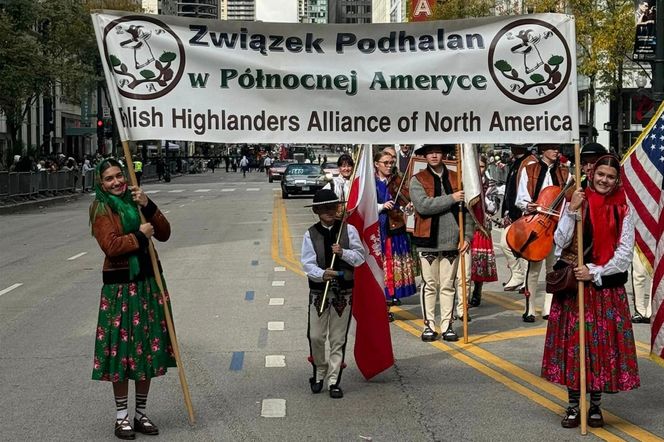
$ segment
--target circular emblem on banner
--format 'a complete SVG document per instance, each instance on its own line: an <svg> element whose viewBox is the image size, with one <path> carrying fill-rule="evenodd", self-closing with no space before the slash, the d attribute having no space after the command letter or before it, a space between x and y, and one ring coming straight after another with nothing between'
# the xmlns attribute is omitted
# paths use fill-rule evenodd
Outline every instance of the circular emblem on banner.
<svg viewBox="0 0 664 442"><path fill-rule="evenodd" d="M156 99L169 93L181 79L185 66L185 51L181 40L166 24L152 17L140 16L126 16L109 23L104 30L103 44L107 63L120 94L128 98L143 100Z"/></svg>
<svg viewBox="0 0 664 442"><path fill-rule="evenodd" d="M558 29L546 22L535 19L521 19L510 23L501 29L491 42L488 61L490 74L498 87L508 98L523 104L541 104L553 99L567 87L572 67L572 63L568 43Z"/></svg>

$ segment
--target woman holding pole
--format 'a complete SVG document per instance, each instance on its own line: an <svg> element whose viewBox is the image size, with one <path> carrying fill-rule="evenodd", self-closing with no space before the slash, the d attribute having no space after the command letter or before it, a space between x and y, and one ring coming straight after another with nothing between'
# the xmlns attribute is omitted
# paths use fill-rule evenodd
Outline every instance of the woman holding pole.
<svg viewBox="0 0 664 442"><path fill-rule="evenodd" d="M627 280L627 270L631 264L634 245L634 224L620 180L620 164L616 157L607 155L598 159L589 175L589 187L575 191L569 203L563 208L555 234L556 254L559 258L554 270L570 264L575 280L585 282L584 296L586 385L590 395L591 403L588 413L588 426L601 427L604 423L600 406L602 392L613 393L635 389L640 386L634 338L627 297L624 285ZM554 293L549 319L542 365L542 376L552 382L568 386L569 405L562 423L565 428L576 428L580 422L580 383L579 308L575 294L577 289ZM585 265L577 267L577 236L575 225L577 219L581 219L583 228L583 256Z"/></svg>
<svg viewBox="0 0 664 442"><path fill-rule="evenodd" d="M166 242L170 235L170 226L163 214L139 187L129 187L120 163L113 159L105 159L97 165L95 189L96 197L90 208L90 221L93 234L105 255L103 270L103 282L95 343L95 350L92 379L112 382L117 410L115 428L115 435L121 439L135 439L135 432L151 435L159 434L158 427L146 416L146 406L151 378L165 374L168 367L175 367L176 363L167 329L160 291L155 279L148 250L150 237ZM128 385L130 379L135 381L136 393L136 408L132 427L128 413ZM140 211L147 221L141 224Z"/></svg>

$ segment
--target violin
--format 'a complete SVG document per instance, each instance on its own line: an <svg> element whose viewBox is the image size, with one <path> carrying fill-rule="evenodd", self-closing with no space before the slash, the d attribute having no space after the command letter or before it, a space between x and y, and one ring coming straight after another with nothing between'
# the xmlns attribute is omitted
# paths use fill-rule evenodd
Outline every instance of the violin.
<svg viewBox="0 0 664 442"><path fill-rule="evenodd" d="M568 190L575 184L573 179L562 188L558 186L549 186L541 190L536 202L537 208L534 212L524 215L509 226L506 235L506 242L517 257L522 257L529 261L535 262L544 260L550 253L553 247L555 230L560 216L560 208Z"/></svg>

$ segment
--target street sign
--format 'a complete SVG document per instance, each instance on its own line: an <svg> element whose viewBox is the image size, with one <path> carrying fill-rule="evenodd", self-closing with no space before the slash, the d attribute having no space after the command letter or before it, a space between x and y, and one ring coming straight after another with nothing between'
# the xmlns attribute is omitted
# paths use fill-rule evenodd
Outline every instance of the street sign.
<svg viewBox="0 0 664 442"><path fill-rule="evenodd" d="M104 106L103 109L103 118L109 118L111 117L110 112L110 108L106 106Z"/></svg>

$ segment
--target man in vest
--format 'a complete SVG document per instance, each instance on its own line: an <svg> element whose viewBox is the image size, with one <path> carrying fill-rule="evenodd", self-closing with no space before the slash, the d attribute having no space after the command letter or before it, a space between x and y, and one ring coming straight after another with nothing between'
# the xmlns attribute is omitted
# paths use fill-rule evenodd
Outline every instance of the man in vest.
<svg viewBox="0 0 664 442"><path fill-rule="evenodd" d="M507 244L506 238L507 228L510 224L522 216L522 212L516 205L516 201L518 184L524 169L530 164L536 163L540 160L528 150L529 145L512 145L510 147L515 159L508 171L505 186L505 192L501 210L503 217L503 228L501 234L500 247L506 257L507 265L511 272L510 279L504 283L504 291L513 291L518 290L525 286L525 279L527 268L527 262L522 258L517 258L513 253Z"/></svg>
<svg viewBox="0 0 664 442"><path fill-rule="evenodd" d="M474 231L474 225L471 216L464 217L464 243L459 245L459 217L460 204L464 198L463 191L453 191L443 159L446 152L454 150L454 145L424 145L415 151L415 155L424 155L429 166L411 178L409 187L411 200L415 210L415 226L413 234L413 243L417 245L421 263L424 285L421 295L421 304L424 323L424 328L421 337L422 341L429 342L437 340L439 335L435 328L435 314L436 298L440 303L440 331L445 341L457 341L458 337L452 327L452 319L459 255L468 250Z"/></svg>
<svg viewBox="0 0 664 442"><path fill-rule="evenodd" d="M599 157L609 154L608 150L602 145L600 143L592 142L588 142L580 149L580 155L581 169L583 176L581 180L581 187L585 189L587 186L587 177L589 174L590 170Z"/></svg>
<svg viewBox="0 0 664 442"><path fill-rule="evenodd" d="M402 176L406 176L411 156L412 156L413 146L412 144L400 144L398 150L396 151L397 155L397 167L399 172Z"/></svg>
<svg viewBox="0 0 664 442"><path fill-rule="evenodd" d="M316 192L311 207L320 220L305 232L301 252L301 262L309 283L309 304L307 336L309 340L310 355L309 359L313 367L313 375L309 380L311 392L317 394L322 391L324 382L327 381L330 397L337 399L344 397L340 384L344 363L346 343L351 316L351 311L354 268L365 262L365 251L358 232L354 226L343 223L336 218L340 200L332 190L323 189ZM322 312L323 296L328 280L330 285ZM326 341L329 342L329 357L326 356ZM336 255L334 266L331 265L333 255Z"/></svg>
<svg viewBox="0 0 664 442"><path fill-rule="evenodd" d="M538 148L540 155L539 161L526 166L519 180L515 205L526 215L533 213L539 208L536 202L541 190L550 186L564 187L566 183L572 179L568 169L559 164L559 144L539 144ZM522 317L524 322L530 323L535 321L535 294L539 293L538 284L543 262L529 262L526 277L526 310ZM544 303L542 311L542 319L548 319L549 312L553 294L544 293ZM554 247L545 260L546 272L552 271L555 260Z"/></svg>

